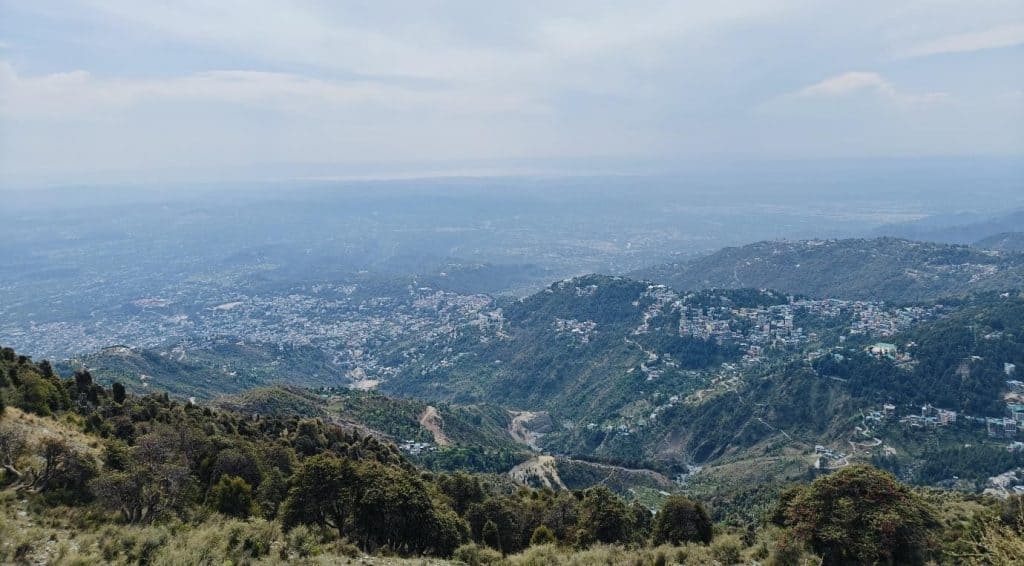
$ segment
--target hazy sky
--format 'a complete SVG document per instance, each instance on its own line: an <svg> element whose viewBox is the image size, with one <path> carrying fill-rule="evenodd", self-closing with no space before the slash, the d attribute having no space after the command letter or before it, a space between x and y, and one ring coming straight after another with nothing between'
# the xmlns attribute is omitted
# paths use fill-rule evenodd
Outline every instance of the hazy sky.
<svg viewBox="0 0 1024 566"><path fill-rule="evenodd" d="M475 164L661 161L697 162L720 158L797 158L932 155L1024 155L1024 1L734 1L666 2L440 1L94 0L0 0L0 183L90 181L100 179L208 178L248 171L254 176L279 168L292 174L356 171L471 167Z"/></svg>

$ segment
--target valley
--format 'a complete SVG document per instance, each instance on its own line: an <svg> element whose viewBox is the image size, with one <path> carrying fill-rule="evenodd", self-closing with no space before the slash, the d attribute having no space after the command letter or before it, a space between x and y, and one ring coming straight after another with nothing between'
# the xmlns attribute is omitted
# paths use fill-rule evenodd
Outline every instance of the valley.
<svg viewBox="0 0 1024 566"><path fill-rule="evenodd" d="M832 272L863 265L859 257L830 249L857 249L899 264L906 274L930 269L933 288L953 290L972 260L995 266L991 281L982 278L974 295L926 301L913 286L891 301L812 296L798 291L729 288L683 291L626 277L589 275L560 281L524 298L456 293L413 283L324 285L290 288L282 299L244 296L188 316L187 331L157 347L112 347L62 363L64 372L87 367L102 383L118 382L141 395L155 390L256 414L291 412L347 423L392 442L412 459L431 469L499 472L531 486L607 484L598 470L605 465L619 469L616 491L656 501L673 491L696 492L719 482L729 486L736 467L788 462L770 476L750 480L763 488L806 474L868 461L895 471L906 481L935 485L953 476L921 467L934 453L966 442L983 462L997 449L1012 455L1022 412L1015 412L1014 367L1024 367L1017 314L1024 300L1015 293L985 293L989 286L1012 285L1018 259L1011 255L973 255L960 249L884 239L781 245L777 262L839 262ZM1024 462L1012 456L960 472L960 489L979 492L990 478ZM734 512L736 501L724 501L716 516ZM257 392L284 386L293 392L282 396ZM147 311L173 310L172 304L147 304ZM950 343L961 343L954 358L947 351ZM967 326L974 332L973 342L963 342ZM726 266L736 259L725 255L717 261ZM662 477L652 484L643 473ZM953 263L948 254L967 254Z"/></svg>

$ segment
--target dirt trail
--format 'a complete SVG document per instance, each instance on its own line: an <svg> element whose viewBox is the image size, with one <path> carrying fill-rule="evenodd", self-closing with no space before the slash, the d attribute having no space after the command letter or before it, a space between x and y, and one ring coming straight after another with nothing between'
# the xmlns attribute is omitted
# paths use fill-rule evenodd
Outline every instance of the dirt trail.
<svg viewBox="0 0 1024 566"><path fill-rule="evenodd" d="M538 483L545 488L568 490L559 475L555 458L549 455L540 455L514 467L508 473L512 480L523 485L534 485Z"/></svg>
<svg viewBox="0 0 1024 566"><path fill-rule="evenodd" d="M442 430L443 426L443 420L437 410L434 406L427 406L419 418L419 424L433 435L434 441L438 446L449 446L451 442Z"/></svg>
<svg viewBox="0 0 1024 566"><path fill-rule="evenodd" d="M526 425L538 415L536 413L525 411L513 413L513 417L509 426L508 432L516 441L527 445L536 450L538 449L536 445L536 434L527 429Z"/></svg>

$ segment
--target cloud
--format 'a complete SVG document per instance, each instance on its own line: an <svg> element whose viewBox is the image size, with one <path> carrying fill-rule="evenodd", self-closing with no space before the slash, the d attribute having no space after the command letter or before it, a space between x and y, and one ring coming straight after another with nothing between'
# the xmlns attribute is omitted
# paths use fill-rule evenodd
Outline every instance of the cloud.
<svg viewBox="0 0 1024 566"><path fill-rule="evenodd" d="M894 85L878 73L862 71L849 71L838 75L833 76L799 90L796 95L800 97L811 98L843 97L865 92L873 94L880 98L899 102L916 103L936 102L947 99L948 94L940 92L933 92L921 94L904 93L897 90Z"/></svg>
<svg viewBox="0 0 1024 566"><path fill-rule="evenodd" d="M878 73L858 71L850 71L845 73L822 80L799 91L799 95L807 97L824 96L840 96L864 90L870 90L886 96L891 96L895 94L895 88Z"/></svg>
<svg viewBox="0 0 1024 566"><path fill-rule="evenodd" d="M902 57L919 57L943 54L959 53L1011 47L1024 44L1024 23L1017 23L995 27L981 31L949 35L928 41L912 46L901 53Z"/></svg>
<svg viewBox="0 0 1024 566"><path fill-rule="evenodd" d="M396 110L413 110L417 108L441 109L459 114L536 109L529 101L510 95L472 96L439 88L431 89L411 88L367 80L333 81L286 73L234 70L207 71L178 77L151 79L101 78L83 70L23 77L9 63L0 61L0 114L13 119L44 118L50 119L90 117L134 106L169 102L224 103L249 105L288 113L305 114L371 105Z"/></svg>
<svg viewBox="0 0 1024 566"><path fill-rule="evenodd" d="M895 4L878 0L861 3L825 3L806 0L721 0L712 4L663 0L523 0L511 3L447 0L443 2L296 0L179 0L172 3L132 0L65 0L52 4L0 0L0 38L10 46L0 51L0 178L11 178L10 170L52 172L72 178L81 167L151 167L175 165L300 161L402 163L407 161L602 156L687 157L749 152L807 156L825 151L833 131L818 126L826 122L842 132L852 124L865 134L849 140L849 152L883 153L901 135L900 151L946 152L983 143L1005 152L1021 152L1019 100L1003 93L1019 92L1024 83L1009 67L1020 58L1017 50L986 53L985 65L963 57L893 60L893 53L927 54L1007 44L1019 34L1019 0ZM790 135L790 123L807 122L805 136ZM948 35L987 28L991 32Z"/></svg>

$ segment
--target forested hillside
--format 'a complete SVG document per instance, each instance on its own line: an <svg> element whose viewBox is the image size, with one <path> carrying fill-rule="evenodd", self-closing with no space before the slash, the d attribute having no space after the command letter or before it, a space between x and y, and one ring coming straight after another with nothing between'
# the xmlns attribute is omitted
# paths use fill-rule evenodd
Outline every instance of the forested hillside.
<svg viewBox="0 0 1024 566"><path fill-rule="evenodd" d="M556 283L543 291L507 306L500 329L465 328L455 340L418 349L419 359L405 367L400 375L382 385L385 391L411 397L448 399L459 402L491 401L512 408L554 410L574 418L605 416L610 407L618 407L655 388L693 388L693 371L739 359L741 352L737 346L679 334L680 312L672 303L679 298L669 290L626 278L589 276ZM778 300L754 294L753 300Z"/></svg>
<svg viewBox="0 0 1024 566"><path fill-rule="evenodd" d="M925 483L958 475L938 460L923 474L918 466L935 450L968 441L978 446L973 490L1020 459L994 460L983 454L1007 442L989 438L985 420L1009 415L1009 368L1024 367L1024 300L1019 293L989 293L904 307L890 307L876 302L806 299L768 291L724 290L679 294L665 288L624 278L591 276L565 281L507 307L497 328L465 327L458 336L424 349L384 388L400 395L430 399L501 403L513 409L544 412L554 422L535 437L540 447L556 453L628 467L647 467L670 475L688 471L689 466L718 466L743 460L784 457L791 463L779 469L780 479L800 474L816 461L815 446L836 446L834 461L844 465L852 459L901 462L906 480ZM909 433L918 421L865 423L865 416L891 404L900 419L929 406L961 415L955 426L920 435ZM885 356L872 352L880 339L893 345Z"/></svg>
<svg viewBox="0 0 1024 566"><path fill-rule="evenodd" d="M856 466L783 492L759 519L747 524L713 523L703 504L679 495L668 497L656 513L636 502L628 503L603 486L576 492L517 488L495 476L433 474L420 471L391 444L323 419L255 413L242 414L170 400L166 395L134 396L119 384L104 389L85 370L63 379L46 361L38 364L5 348L0 355L0 559L6 563L95 563L144 564L221 563L257 564L342 562L351 560L401 562L403 556L433 555L471 564L663 564L671 560L687 564L765 561L772 564L894 561L913 564L935 559L966 563L1007 564L1019 556L1024 517L1018 500L1003 505L914 492L884 472ZM853 522L846 510L871 519L866 524ZM883 518L900 526L892 530L877 522Z"/></svg>
<svg viewBox="0 0 1024 566"><path fill-rule="evenodd" d="M62 371L69 372L86 367L98 378L106 382L118 381L131 391L142 394L152 391L162 391L184 398L211 399L219 395L237 393L256 387L282 383L307 387L335 385L345 370L327 352L312 346L261 344L237 339L219 338L200 343L188 342L173 343L162 348L132 348L125 346L112 346L95 353L74 358L59 365Z"/></svg>
<svg viewBox="0 0 1024 566"><path fill-rule="evenodd" d="M632 276L665 284L682 291L707 288L767 288L819 298L824 297L902 302L930 300L988 290L1024 289L1024 257L1016 254L988 252L964 246L921 242L890 238L866 239L761 242L740 247L728 248L694 260L635 271Z"/></svg>

